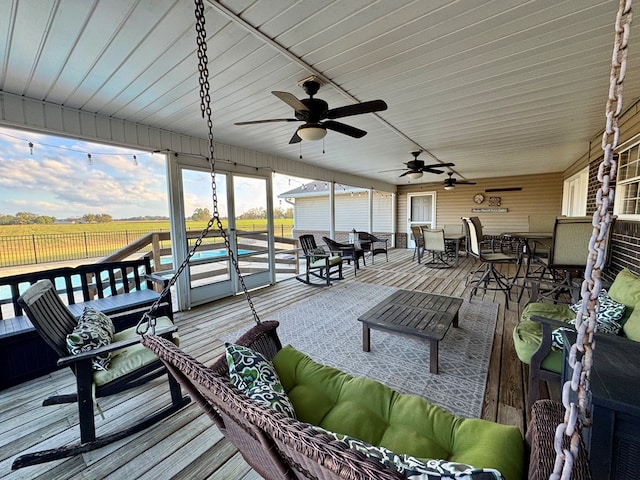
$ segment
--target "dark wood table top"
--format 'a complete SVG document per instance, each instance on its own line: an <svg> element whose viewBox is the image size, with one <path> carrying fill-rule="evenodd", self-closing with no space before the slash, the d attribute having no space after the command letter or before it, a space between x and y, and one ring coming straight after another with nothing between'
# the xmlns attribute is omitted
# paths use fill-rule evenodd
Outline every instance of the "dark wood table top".
<svg viewBox="0 0 640 480"><path fill-rule="evenodd" d="M358 320L375 328L436 340L441 340L457 317L459 309L463 302L462 298L445 296L422 292L403 290L398 290L359 317Z"/></svg>

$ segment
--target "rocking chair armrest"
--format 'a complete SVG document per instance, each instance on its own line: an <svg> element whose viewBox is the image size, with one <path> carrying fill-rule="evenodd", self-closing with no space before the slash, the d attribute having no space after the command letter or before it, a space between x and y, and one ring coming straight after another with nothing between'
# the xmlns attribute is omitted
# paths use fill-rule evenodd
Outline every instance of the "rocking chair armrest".
<svg viewBox="0 0 640 480"><path fill-rule="evenodd" d="M145 279L147 279L153 282L159 284L162 288L166 287L169 283L169 279L163 276L156 273L150 273L144 275Z"/></svg>
<svg viewBox="0 0 640 480"><path fill-rule="evenodd" d="M101 354L110 352L139 343L142 339L138 334L136 336L128 339L113 343L85 352L60 358L57 362L57 366L61 367L65 366L69 366L78 362L89 360ZM177 331L177 326L176 325L156 330L156 335L165 337Z"/></svg>

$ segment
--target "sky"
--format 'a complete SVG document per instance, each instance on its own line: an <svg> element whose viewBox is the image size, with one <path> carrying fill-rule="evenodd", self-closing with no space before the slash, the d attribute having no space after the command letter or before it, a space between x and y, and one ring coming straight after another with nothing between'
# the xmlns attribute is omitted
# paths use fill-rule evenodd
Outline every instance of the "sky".
<svg viewBox="0 0 640 480"><path fill-rule="evenodd" d="M54 217L58 219L77 217L90 213L111 215L115 219L148 216L169 216L165 158L164 154L156 154L19 130L0 127L0 214L13 215L19 212L27 212ZM210 179L208 174L194 175L189 183L193 188L185 187L185 209L189 217L195 208L212 208ZM256 204L255 185L248 181L237 181L237 190L241 199L236 206L238 213L264 205ZM275 174L273 179L274 207L288 208L276 195L298 186L307 180ZM219 209L222 216L226 215L225 205L221 200ZM223 197L224 185L220 185L219 195Z"/></svg>

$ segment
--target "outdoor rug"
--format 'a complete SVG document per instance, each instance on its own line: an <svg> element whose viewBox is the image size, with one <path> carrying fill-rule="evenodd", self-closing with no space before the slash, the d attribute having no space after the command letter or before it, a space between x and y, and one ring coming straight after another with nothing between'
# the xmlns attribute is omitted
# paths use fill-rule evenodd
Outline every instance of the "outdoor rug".
<svg viewBox="0 0 640 480"><path fill-rule="evenodd" d="M439 374L429 373L429 344L406 337L371 329L371 352L362 352L362 325L356 318L398 289L353 281L348 287L337 284L262 320L277 320L281 323L278 332L283 345L290 344L317 362L335 367L352 375L375 379L400 392L421 396L459 416L480 418L498 310L497 304L476 301L472 303L464 302L459 313L459 328L450 328L439 346ZM231 341L239 336L238 332L225 339Z"/></svg>

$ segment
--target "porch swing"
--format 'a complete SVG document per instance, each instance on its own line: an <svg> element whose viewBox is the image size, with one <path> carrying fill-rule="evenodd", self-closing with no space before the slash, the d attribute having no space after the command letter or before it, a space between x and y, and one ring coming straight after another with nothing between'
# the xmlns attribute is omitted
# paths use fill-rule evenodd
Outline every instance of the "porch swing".
<svg viewBox="0 0 640 480"><path fill-rule="evenodd" d="M358 448L334 435L250 399L231 383L227 359L224 355L208 368L168 341L154 334L154 319L150 314L144 316L139 327L143 344L159 356L167 368L210 417L225 436L233 442L248 463L266 479L324 478L365 479L391 479L406 478L396 466L380 460L372 461L358 443ZM616 165L613 156L619 137L618 119L622 111L622 86L626 69L627 46L631 21L631 0L620 0L615 26L616 31L609 92L606 108L606 126L602 141L604 154L598 173L601 185L596 198L597 207L582 291L584 309L578 313L576 321L577 339L571 350L570 364L574 371L573 381L564 385L563 405L547 400L538 401L532 408L532 419L527 432L529 455L528 479L590 479L589 464L581 437L582 427L588 425L588 386L596 326L595 316L597 312L606 237L610 219L609 208L614 198L614 190L610 186L615 179ZM200 80L201 111L208 123L209 158L212 178L213 216L200 238L204 237L215 222L220 231L238 276L256 325L239 338L235 344L257 352L266 360L275 360L276 367L286 360L278 359L284 350L276 331L279 322L260 320L246 287L218 215L215 179L215 161L207 65L205 20L202 0L195 0L196 23ZM570 389L578 392L578 404L569 401ZM492 478L480 471L466 478ZM171 285L187 264L188 257L178 270ZM286 374L295 377L296 368ZM199 246L199 239L190 254ZM517 475L505 478L516 480ZM432 425L436 435L438 426ZM288 377L283 383L292 383ZM492 448L501 449L497 443Z"/></svg>

